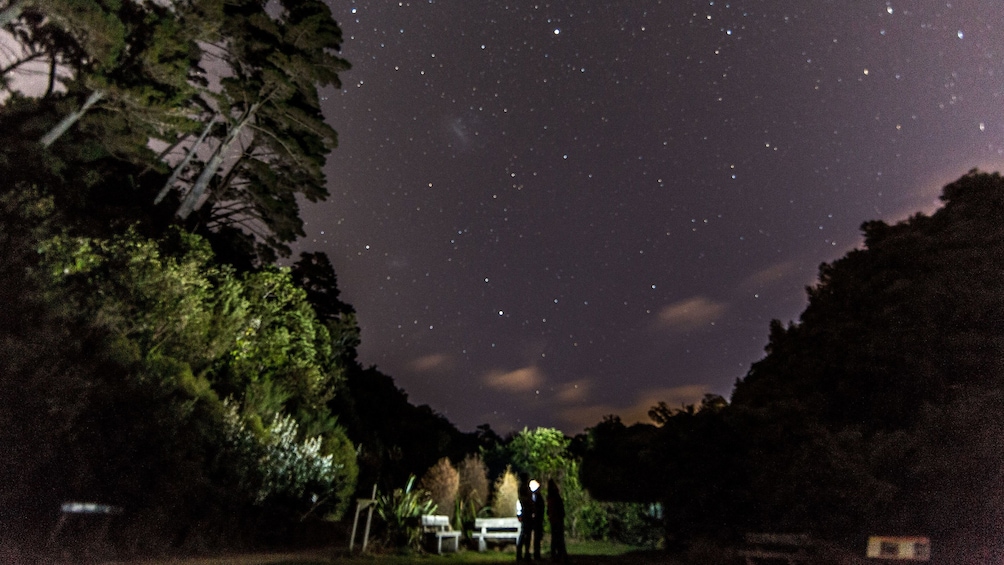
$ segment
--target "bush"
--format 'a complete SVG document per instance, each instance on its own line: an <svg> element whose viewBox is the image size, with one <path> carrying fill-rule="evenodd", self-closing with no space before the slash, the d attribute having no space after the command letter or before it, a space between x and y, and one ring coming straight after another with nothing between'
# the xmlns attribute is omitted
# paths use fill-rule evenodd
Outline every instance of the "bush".
<svg viewBox="0 0 1004 565"><path fill-rule="evenodd" d="M582 539L595 540L604 540L609 539L610 527L609 529L608 511L604 504L593 500L588 500L579 511L576 526L576 535Z"/></svg>
<svg viewBox="0 0 1004 565"><path fill-rule="evenodd" d="M461 463L458 470L459 479L458 502L457 506L458 514L457 518L462 522L473 522L488 501L489 487L487 467L479 455L470 454Z"/></svg>
<svg viewBox="0 0 1004 565"><path fill-rule="evenodd" d="M608 534L608 539L629 545L655 548L662 539L662 527L660 521L650 515L650 505L639 503L602 503L607 510Z"/></svg>
<svg viewBox="0 0 1004 565"><path fill-rule="evenodd" d="M420 487L427 492L440 513L452 517L459 487L459 475L457 470L453 467L448 458L443 457L425 473L420 482Z"/></svg>
<svg viewBox="0 0 1004 565"><path fill-rule="evenodd" d="M504 473L499 477L495 483L495 488L492 506L492 515L496 517L515 517L518 498L518 479L509 466Z"/></svg>
<svg viewBox="0 0 1004 565"><path fill-rule="evenodd" d="M344 470L335 462L332 454L322 454L323 437L317 436L298 440L298 424L290 415L277 415L261 439L248 429L235 403L227 399L224 403L224 421L227 439L227 446L243 465L245 488L256 504L262 504L271 499L280 499L299 508L310 508L320 500L329 498L338 485Z"/></svg>
<svg viewBox="0 0 1004 565"><path fill-rule="evenodd" d="M389 545L394 547L418 549L421 538L420 516L436 512L436 507L425 490L414 488L415 476L410 476L405 487L401 489L396 489L389 493L378 497L376 508L378 514L386 524L387 528L386 539Z"/></svg>

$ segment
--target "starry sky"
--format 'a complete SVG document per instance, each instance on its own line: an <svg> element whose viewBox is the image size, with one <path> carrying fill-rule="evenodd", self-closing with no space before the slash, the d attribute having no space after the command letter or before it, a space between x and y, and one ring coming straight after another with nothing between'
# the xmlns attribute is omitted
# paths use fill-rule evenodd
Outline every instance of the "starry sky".
<svg viewBox="0 0 1004 565"><path fill-rule="evenodd" d="M891 222L936 209L941 187L975 167L990 171L1004 169L1004 13L997 0L722 0L402 1L330 0L330 5L345 34L342 54L354 67L342 75L343 89L325 91L324 112L340 137L327 165L330 199L304 207L307 235L299 249L327 252L336 268L343 299L356 308L363 335L359 361L392 376L414 404L427 404L467 432L486 422L499 432L549 425L573 435L615 413L627 423L647 420L646 412L660 400L672 406L696 402L707 392L728 397L735 383L764 352L770 319L797 320L821 262L833 261L861 243L859 225L874 218Z"/></svg>

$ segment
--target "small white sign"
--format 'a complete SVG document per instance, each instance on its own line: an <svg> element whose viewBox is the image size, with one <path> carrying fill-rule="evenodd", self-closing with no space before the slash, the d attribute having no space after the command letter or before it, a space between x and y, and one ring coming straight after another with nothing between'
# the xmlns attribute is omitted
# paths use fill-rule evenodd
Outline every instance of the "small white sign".
<svg viewBox="0 0 1004 565"><path fill-rule="evenodd" d="M928 537L914 536L869 536L866 554L867 558L874 558L890 560L930 561L930 541Z"/></svg>

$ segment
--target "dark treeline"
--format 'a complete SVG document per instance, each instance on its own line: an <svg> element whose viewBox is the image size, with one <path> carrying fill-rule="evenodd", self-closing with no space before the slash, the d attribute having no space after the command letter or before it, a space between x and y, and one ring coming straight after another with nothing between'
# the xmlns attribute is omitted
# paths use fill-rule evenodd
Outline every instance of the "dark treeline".
<svg viewBox="0 0 1004 565"><path fill-rule="evenodd" d="M867 535L928 535L938 563L1000 561L1004 504L1004 379L1004 291L1004 178L973 171L943 189L943 207L930 216L919 214L892 226L877 220L863 224L864 247L820 268L818 282L808 289L808 305L797 323L772 322L765 356L736 384L730 401L709 395L701 405L674 409L661 404L650 412L655 424L626 426L612 416L589 431L582 482L599 498L663 502L667 540L681 547L703 538L734 544L747 532L803 532L862 556Z"/></svg>

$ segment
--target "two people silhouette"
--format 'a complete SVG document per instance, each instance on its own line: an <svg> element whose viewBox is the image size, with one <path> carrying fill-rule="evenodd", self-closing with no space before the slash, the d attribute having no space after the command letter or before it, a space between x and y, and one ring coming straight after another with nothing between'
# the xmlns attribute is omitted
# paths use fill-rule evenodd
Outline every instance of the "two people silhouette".
<svg viewBox="0 0 1004 565"><path fill-rule="evenodd" d="M517 509L517 514L522 526L517 545L516 560L531 559L531 543L533 548L532 559L540 560L545 512L551 527L551 556L553 560L568 561L564 538L564 504L556 483L553 479L548 480L547 501L540 491L540 483L534 479L530 479L526 473L521 473Z"/></svg>

